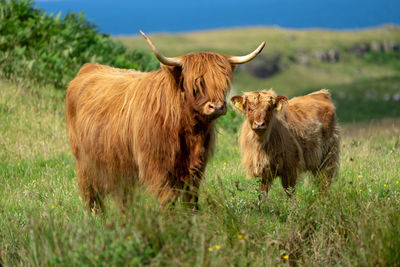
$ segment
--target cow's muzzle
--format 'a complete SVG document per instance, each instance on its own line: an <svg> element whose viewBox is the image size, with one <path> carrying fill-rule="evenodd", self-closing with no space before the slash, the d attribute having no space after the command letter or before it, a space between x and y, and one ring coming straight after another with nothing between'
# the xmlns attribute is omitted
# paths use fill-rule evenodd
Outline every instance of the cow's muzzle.
<svg viewBox="0 0 400 267"><path fill-rule="evenodd" d="M227 111L227 106L225 100L222 104L220 103L214 103L210 102L206 104L205 110L205 114L209 116L216 117L223 115L225 115Z"/></svg>

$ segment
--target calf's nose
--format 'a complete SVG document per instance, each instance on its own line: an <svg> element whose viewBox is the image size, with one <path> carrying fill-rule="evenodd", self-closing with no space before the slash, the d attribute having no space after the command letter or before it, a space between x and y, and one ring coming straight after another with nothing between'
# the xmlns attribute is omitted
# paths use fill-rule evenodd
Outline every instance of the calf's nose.
<svg viewBox="0 0 400 267"><path fill-rule="evenodd" d="M255 121L254 122L253 128L256 129L260 129L265 128L265 122L263 121L259 122Z"/></svg>

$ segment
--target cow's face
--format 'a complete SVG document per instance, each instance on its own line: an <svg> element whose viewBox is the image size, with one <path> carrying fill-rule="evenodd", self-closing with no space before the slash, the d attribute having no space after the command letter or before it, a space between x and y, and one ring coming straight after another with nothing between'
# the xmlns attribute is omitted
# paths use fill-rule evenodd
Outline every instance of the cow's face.
<svg viewBox="0 0 400 267"><path fill-rule="evenodd" d="M147 35L140 31L140 32L147 41L159 61L173 76L179 87L185 95L185 100L195 112L208 119L214 119L226 113L226 106L225 97L229 89L234 69L237 64L242 64L250 61L256 57L262 50L266 44L263 42L252 52L243 56L236 56L224 55L216 53L207 52L203 53L193 53L177 57L165 57L160 53Z"/></svg>
<svg viewBox="0 0 400 267"><path fill-rule="evenodd" d="M230 64L226 56L214 53L197 53L183 56L183 63L181 77L181 88L184 92L188 103L195 112L208 119L214 119L226 113L227 109L225 98L229 90L234 68L234 66Z"/></svg>
<svg viewBox="0 0 400 267"><path fill-rule="evenodd" d="M277 113L282 111L283 107L287 104L288 99L284 96L278 96L271 90L268 91L252 92L245 93L243 97L241 96L235 96L230 99L236 110L242 113L246 113L247 120L251 128L257 135L262 136L266 132L272 121Z"/></svg>

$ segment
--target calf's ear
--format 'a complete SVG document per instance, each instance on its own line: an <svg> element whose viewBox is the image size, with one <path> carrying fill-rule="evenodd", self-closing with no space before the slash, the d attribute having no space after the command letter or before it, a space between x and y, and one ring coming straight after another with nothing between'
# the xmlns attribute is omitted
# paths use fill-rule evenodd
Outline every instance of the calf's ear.
<svg viewBox="0 0 400 267"><path fill-rule="evenodd" d="M288 100L286 96L280 95L275 98L275 108L278 112L282 110L288 103Z"/></svg>
<svg viewBox="0 0 400 267"><path fill-rule="evenodd" d="M242 96L234 96L231 98L231 102L235 110L241 112L239 113L244 113L245 109L244 110L244 105L243 100L244 100Z"/></svg>

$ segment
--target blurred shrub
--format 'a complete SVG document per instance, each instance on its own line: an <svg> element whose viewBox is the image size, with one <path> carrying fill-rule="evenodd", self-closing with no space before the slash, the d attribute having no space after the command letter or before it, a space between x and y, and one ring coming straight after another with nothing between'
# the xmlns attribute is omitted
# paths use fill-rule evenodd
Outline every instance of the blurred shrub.
<svg viewBox="0 0 400 267"><path fill-rule="evenodd" d="M394 51L382 52L373 51L366 53L363 58L366 62L375 64L379 64L384 65L384 64L389 65L397 69L400 69L400 51Z"/></svg>
<svg viewBox="0 0 400 267"><path fill-rule="evenodd" d="M109 35L99 33L97 27L86 19L83 13L68 13L64 18L60 18L60 13L55 16L47 15L44 11L33 7L33 0L0 0L0 76L17 81L28 80L41 85L49 85L59 88L65 88L83 64L89 62L96 62L122 68L133 68L141 70L152 70L157 68L159 64L152 55L139 51L128 52L122 44L111 39Z"/></svg>

